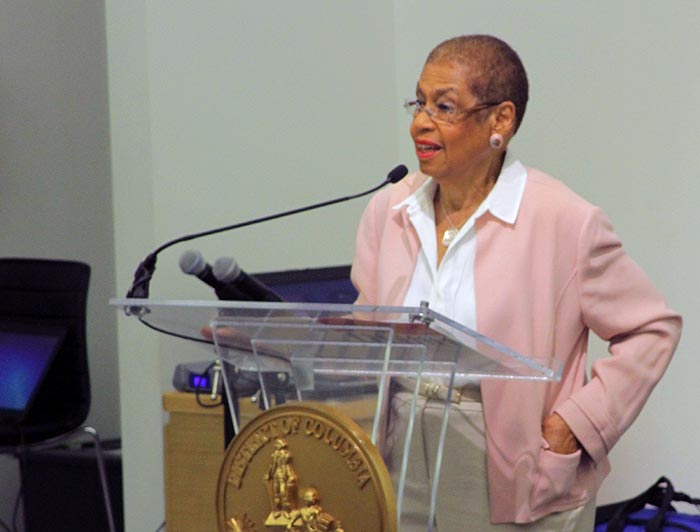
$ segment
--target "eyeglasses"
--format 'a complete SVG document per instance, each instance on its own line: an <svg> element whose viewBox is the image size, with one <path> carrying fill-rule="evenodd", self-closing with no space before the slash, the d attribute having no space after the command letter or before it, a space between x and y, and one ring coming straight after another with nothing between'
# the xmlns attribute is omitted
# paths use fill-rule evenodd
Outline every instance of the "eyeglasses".
<svg viewBox="0 0 700 532"><path fill-rule="evenodd" d="M406 99L403 106L409 115L414 117L424 111L428 114L429 118L435 122L453 124L464 118L476 112L498 105L503 102L485 102L466 109L460 109L448 102L440 103L430 107L425 104L425 102L415 99Z"/></svg>

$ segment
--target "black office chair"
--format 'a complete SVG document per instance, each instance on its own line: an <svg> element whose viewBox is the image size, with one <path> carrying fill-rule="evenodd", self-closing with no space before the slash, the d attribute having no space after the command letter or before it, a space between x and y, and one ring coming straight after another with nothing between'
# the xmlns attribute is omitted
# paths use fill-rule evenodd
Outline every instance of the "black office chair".
<svg viewBox="0 0 700 532"><path fill-rule="evenodd" d="M23 453L54 447L68 440L82 436L89 436L94 443L110 532L116 532L100 440L94 428L82 426L89 412L91 400L86 338L86 308L90 269L87 264L73 261L13 258L0 258L0 324L16 324L29 330L50 327L64 332L64 337L28 411L18 423L10 425L0 425L0 452L11 453L21 458Z"/></svg>

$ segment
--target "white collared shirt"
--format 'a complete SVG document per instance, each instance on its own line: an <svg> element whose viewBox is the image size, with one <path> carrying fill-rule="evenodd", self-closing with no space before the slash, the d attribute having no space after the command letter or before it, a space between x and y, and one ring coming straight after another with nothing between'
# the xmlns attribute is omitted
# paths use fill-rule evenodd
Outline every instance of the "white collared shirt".
<svg viewBox="0 0 700 532"><path fill-rule="evenodd" d="M501 172L494 187L472 216L465 222L447 250L441 263L437 267L437 248L433 199L438 186L431 177L413 194L392 208L399 209L405 207L410 220L417 232L421 246L411 283L403 302L404 306L419 306L421 301L428 301L431 309L475 330L477 321L474 276L474 264L476 253L476 232L475 221L487 211L510 225L515 222L522 198L527 177L526 167L507 153Z"/></svg>

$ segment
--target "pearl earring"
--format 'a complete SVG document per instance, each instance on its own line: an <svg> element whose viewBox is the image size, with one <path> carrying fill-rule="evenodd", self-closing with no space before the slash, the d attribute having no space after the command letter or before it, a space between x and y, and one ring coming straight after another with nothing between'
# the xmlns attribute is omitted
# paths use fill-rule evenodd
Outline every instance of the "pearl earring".
<svg viewBox="0 0 700 532"><path fill-rule="evenodd" d="M489 139L489 142L490 146L494 149L498 149L502 147L504 142L504 139L502 135L498 133L492 133Z"/></svg>

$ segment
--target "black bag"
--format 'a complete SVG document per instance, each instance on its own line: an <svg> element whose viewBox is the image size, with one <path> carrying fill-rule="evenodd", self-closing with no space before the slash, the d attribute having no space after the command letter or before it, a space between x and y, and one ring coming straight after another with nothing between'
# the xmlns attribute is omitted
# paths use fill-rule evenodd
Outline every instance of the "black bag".
<svg viewBox="0 0 700 532"><path fill-rule="evenodd" d="M672 504L673 501L690 503L700 509L700 499L690 497L684 493L675 491L670 481L662 476L654 485L636 497L628 500L598 507L596 511L595 526L594 532L677 532L681 531L700 532L700 515L687 514L678 512Z"/></svg>

